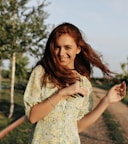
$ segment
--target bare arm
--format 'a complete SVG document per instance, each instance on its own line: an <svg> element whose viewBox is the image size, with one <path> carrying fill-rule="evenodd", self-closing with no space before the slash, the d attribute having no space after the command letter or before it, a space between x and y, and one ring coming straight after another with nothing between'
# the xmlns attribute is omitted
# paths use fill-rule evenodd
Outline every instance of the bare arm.
<svg viewBox="0 0 128 144"><path fill-rule="evenodd" d="M50 97L50 98L45 100L40 103L37 104L32 107L30 112L29 119L31 123L34 123L43 118L50 112L54 109L54 107L61 99L61 97L58 92L56 93Z"/></svg>
<svg viewBox="0 0 128 144"><path fill-rule="evenodd" d="M82 131L94 123L101 115L110 104L116 102L120 101L121 99L125 97L126 93L126 84L123 82L122 84L116 85L111 88L106 95L93 110L94 111L92 111L86 115L80 120L78 122L78 131L80 132Z"/></svg>
<svg viewBox="0 0 128 144"><path fill-rule="evenodd" d="M37 104L32 107L30 111L29 117L29 121L32 123L34 123L45 117L50 112L53 110L60 100L65 99L66 99L70 96L74 94L79 93L83 95L86 95L86 93L85 89L80 87L79 83L76 83L60 90L56 93L52 95L52 96L45 100L40 103Z"/></svg>

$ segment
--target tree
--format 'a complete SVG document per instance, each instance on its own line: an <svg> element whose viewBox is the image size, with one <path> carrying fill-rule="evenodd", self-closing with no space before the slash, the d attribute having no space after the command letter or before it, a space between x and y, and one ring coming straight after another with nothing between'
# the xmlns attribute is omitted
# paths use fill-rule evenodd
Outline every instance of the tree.
<svg viewBox="0 0 128 144"><path fill-rule="evenodd" d="M16 55L19 53L28 53L34 56L39 57L43 50L44 46L45 40L47 37L48 33L47 28L48 30L48 25L45 25L45 20L48 16L48 14L44 11L44 7L49 5L47 4L45 0L41 3L31 7L28 4L29 0L0 0L1 5L0 6L0 20L1 18L0 25L0 31L1 29L0 38L0 55L2 59L8 58L11 57L12 59L12 64L11 85L11 93L10 100L11 102L9 118L11 118L13 114L14 108L14 85L15 71L15 67Z"/></svg>
<svg viewBox="0 0 128 144"><path fill-rule="evenodd" d="M128 83L128 56L127 58L127 62L124 62L120 64L122 71L122 73L121 74L117 74L116 77L117 80L121 81L125 81L127 85Z"/></svg>
<svg viewBox="0 0 128 144"><path fill-rule="evenodd" d="M27 67L29 62L29 58L28 57L23 55L19 55L16 62L16 70L15 74L17 79L18 79L18 81L24 80L25 79L26 81L28 72Z"/></svg>
<svg viewBox="0 0 128 144"><path fill-rule="evenodd" d="M2 60L0 58L0 92L2 89L1 82L2 80L1 81L2 77L2 73L1 75L2 71Z"/></svg>
<svg viewBox="0 0 128 144"><path fill-rule="evenodd" d="M128 67L128 62L126 63L121 63L122 73L120 76L121 80L124 80L128 85L128 72L127 65Z"/></svg>

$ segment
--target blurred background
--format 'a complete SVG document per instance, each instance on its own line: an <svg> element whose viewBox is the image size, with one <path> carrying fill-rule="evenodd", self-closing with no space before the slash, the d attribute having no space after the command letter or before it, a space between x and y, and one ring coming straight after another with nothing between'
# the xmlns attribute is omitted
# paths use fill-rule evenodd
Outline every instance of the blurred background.
<svg viewBox="0 0 128 144"><path fill-rule="evenodd" d="M128 0L81 0L77 1L71 0L66 1L56 0L36 0L38 1L30 0L0 0L0 129L1 131L24 115L24 110L23 97L24 91L32 69L41 56L45 48L45 44L51 30L56 26L64 22L70 22L79 27L86 41L91 45L93 49L97 51L102 57L103 62L108 65L111 70L117 73L112 79L105 78L101 71L94 67L94 71L92 75L92 82L93 86L101 88L106 90L110 88L113 84L118 83L125 80L128 85L128 7ZM29 136L25 134L30 132L31 124L26 122L13 131L12 131L6 136L0 136L1 140L0 141L1 144L23 144ZM122 101L122 102L128 105L128 98ZM16 135L19 139L15 139Z"/></svg>

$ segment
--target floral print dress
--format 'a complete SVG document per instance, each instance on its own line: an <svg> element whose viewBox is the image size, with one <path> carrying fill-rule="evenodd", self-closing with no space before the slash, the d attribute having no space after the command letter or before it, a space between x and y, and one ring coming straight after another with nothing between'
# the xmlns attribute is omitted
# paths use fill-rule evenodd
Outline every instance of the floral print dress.
<svg viewBox="0 0 128 144"><path fill-rule="evenodd" d="M80 144L80 140L78 132L77 123L77 121L81 119L83 116L89 112L89 95L91 94L92 88L91 84L88 79L84 76L80 75L81 80L82 78L81 85L87 88L88 92L88 96L84 97L79 96L75 98L71 97L65 100L60 100L59 102L51 112L44 118L40 120L35 124L34 123L33 128L29 143L32 144ZM49 82L44 88L41 83L41 79L44 73L44 68L40 65L38 65L33 71L28 82L24 95L25 112L27 117L29 117L29 114L32 107L36 104L41 102L55 93L58 89L57 87L51 88L51 86Z"/></svg>

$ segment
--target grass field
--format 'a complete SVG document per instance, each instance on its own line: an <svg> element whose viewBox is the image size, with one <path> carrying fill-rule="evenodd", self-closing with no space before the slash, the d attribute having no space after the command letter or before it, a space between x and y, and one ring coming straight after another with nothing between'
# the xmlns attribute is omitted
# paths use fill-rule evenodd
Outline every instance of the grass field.
<svg viewBox="0 0 128 144"><path fill-rule="evenodd" d="M9 98L10 100L10 94L9 81L4 81L2 84L4 85L0 94L0 130L2 130L12 123L13 122L19 118L24 115L24 109L23 98L24 90L18 89L15 90L15 94L14 102L15 100L14 109L14 114L12 118L10 119L8 119L8 117L10 105ZM29 122L25 121L24 123L15 129L3 138L0 140L0 144L23 144L27 143L28 137L30 132L31 124Z"/></svg>
<svg viewBox="0 0 128 144"><path fill-rule="evenodd" d="M9 98L10 100L10 95L9 80L2 82L3 86L0 95L0 130L4 129L6 127L19 118L23 115L24 115L24 107L23 100L24 88L26 84L27 83L25 83L21 85L17 84L16 86L15 93L15 100L14 98L15 104L14 114L13 117L10 119L8 119L9 109L10 105ZM11 132L6 136L2 139L0 140L0 144L23 144L27 143L27 142L32 125L26 121L24 123ZM94 83L95 86L100 87L106 89L110 88L110 85L108 85L102 84L102 85ZM128 95L123 102L128 105ZM18 88L19 86L19 90ZM105 87L102 87L103 86Z"/></svg>

